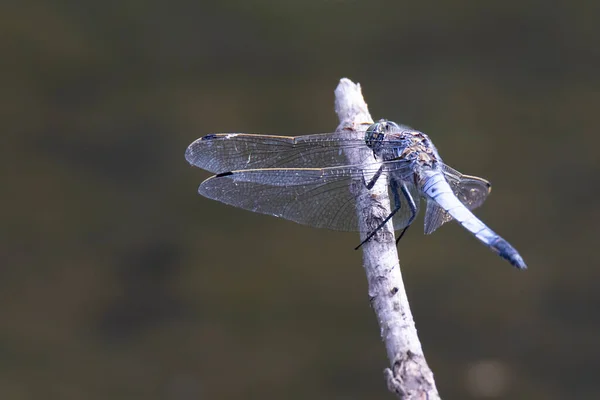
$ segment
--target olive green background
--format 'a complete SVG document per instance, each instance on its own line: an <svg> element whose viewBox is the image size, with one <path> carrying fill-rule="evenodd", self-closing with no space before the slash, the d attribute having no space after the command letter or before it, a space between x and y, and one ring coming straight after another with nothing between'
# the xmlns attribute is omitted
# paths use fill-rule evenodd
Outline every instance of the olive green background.
<svg viewBox="0 0 600 400"><path fill-rule="evenodd" d="M0 4L0 153L2 206L0 210L0 399L390 399L381 373L387 362L377 323L369 305L357 234L319 230L229 207L196 195L197 185L210 175L185 163L184 148L195 139L210 132L254 132L287 135L326 132L336 128L333 91L342 76L360 82L374 118L388 118L428 133L449 166L491 180L494 191L477 214L518 249L531 269L521 273L484 247L455 222L428 236L422 235L422 214L399 246L403 275L424 350L443 399L600 399L600 311L599 203L600 7L597 2L487 1L426 2L337 0L269 1L10 1Z"/></svg>

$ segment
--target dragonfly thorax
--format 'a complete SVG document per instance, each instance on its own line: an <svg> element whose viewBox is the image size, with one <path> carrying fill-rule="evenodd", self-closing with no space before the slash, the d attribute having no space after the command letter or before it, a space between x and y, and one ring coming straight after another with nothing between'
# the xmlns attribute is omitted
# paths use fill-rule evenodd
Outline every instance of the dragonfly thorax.
<svg viewBox="0 0 600 400"><path fill-rule="evenodd" d="M415 167L429 167L435 169L441 160L434 145L426 134L397 124L393 122L382 119L368 128L365 135L365 141L368 147L372 149L375 156L382 161L388 161L401 160L410 162Z"/></svg>

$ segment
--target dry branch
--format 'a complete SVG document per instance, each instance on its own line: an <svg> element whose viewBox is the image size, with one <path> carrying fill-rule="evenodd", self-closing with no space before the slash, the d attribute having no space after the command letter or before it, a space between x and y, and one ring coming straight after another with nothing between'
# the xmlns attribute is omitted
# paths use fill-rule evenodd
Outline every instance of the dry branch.
<svg viewBox="0 0 600 400"><path fill-rule="evenodd" d="M386 346L387 353L391 366L384 371L389 390L397 394L399 398L407 400L420 399L434 400L440 398L436 388L432 373L426 362L417 333L402 279L392 223L391 221L369 241L362 246L364 267L367 275L369 298L378 320L382 339ZM361 92L360 86L343 77L335 91L335 109L340 121L338 130L355 130L360 137L367 126L373 122ZM379 226L390 212L390 205L386 179L379 179L374 187L370 191L363 186L358 196L357 205L362 240L366 237L366 233ZM353 154L347 154L350 164L358 164L360 159L353 160Z"/></svg>

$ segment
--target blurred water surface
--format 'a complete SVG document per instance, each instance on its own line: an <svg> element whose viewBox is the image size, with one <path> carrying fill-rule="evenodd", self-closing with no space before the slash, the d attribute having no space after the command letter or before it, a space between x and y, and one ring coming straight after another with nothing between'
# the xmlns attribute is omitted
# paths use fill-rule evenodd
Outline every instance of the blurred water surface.
<svg viewBox="0 0 600 400"><path fill-rule="evenodd" d="M538 1L428 3L348 0L260 1L123 1L119 2L10 0L0 5L0 107L2 176L0 302L0 399L388 399L381 372L387 363L374 314L370 311L356 234L322 231L228 207L196 196L196 187L209 174L188 166L182 155L188 143L209 132L256 132L288 135L324 132L336 129L332 92L342 76L360 82L374 118L388 118L428 133L448 165L491 180L494 191L478 215L519 250L531 269L519 274L454 223L427 237L421 235L422 216L399 245L402 268L424 350L444 399L600 399L600 343L598 227L600 223L597 107L600 103L598 3L582 1L552 5Z"/></svg>

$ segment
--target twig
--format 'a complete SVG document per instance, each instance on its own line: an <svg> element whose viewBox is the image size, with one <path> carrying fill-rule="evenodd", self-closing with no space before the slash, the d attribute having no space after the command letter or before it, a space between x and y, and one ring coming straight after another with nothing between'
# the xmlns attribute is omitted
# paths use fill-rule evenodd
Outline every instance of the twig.
<svg viewBox="0 0 600 400"><path fill-rule="evenodd" d="M440 398L436 388L432 373L426 362L417 333L404 286L400 268L391 220L369 241L362 245L364 266L367 276L370 302L377 316L382 339L385 343L391 368L386 368L384 372L389 390L397 394L399 398L407 400L417 399L424 400L434 400ZM347 130L364 131L367 125L373 122L361 92L360 86L343 77L335 91L335 108L340 121L338 130ZM362 240L390 214L390 205L386 179L378 179L376 185L370 191L362 184L362 192L358 194L357 207ZM347 154L350 164L360 164L360 159L351 153Z"/></svg>

